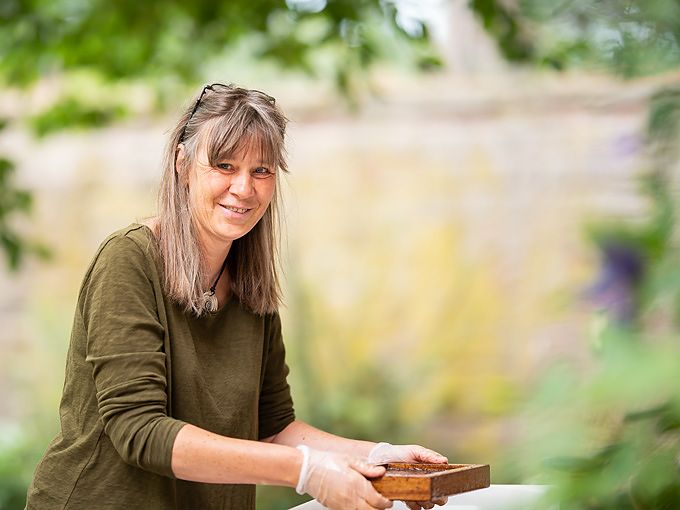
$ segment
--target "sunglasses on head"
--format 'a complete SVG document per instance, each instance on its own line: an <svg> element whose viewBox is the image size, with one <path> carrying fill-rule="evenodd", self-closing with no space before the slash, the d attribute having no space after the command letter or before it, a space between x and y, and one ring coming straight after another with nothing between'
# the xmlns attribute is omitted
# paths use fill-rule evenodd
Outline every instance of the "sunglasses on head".
<svg viewBox="0 0 680 510"><path fill-rule="evenodd" d="M197 100L180 134L179 143L183 143L187 127L191 119L197 110L204 96L208 90L216 91L216 87L223 87L232 90L239 88L230 84L228 85L220 83L212 83L203 87L202 91ZM261 91L252 89L248 90L261 96L272 104L275 104L275 98Z"/></svg>

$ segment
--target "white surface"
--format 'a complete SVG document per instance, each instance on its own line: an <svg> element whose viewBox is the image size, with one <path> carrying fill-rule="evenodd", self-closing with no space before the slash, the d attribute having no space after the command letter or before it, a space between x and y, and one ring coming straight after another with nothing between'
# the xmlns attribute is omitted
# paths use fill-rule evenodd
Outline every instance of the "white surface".
<svg viewBox="0 0 680 510"><path fill-rule="evenodd" d="M492 485L488 488L469 492L449 497L448 503L443 506L435 506L434 509L480 510L522 510L539 499L546 492L546 487L539 485ZM315 501L311 501L294 507L295 510L322 510L327 508ZM403 502L395 501L392 510L409 510Z"/></svg>

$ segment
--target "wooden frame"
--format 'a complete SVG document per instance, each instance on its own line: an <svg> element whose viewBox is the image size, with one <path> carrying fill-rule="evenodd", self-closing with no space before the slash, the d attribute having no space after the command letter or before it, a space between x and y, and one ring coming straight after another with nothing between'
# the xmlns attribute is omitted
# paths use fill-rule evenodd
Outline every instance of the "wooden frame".
<svg viewBox="0 0 680 510"><path fill-rule="evenodd" d="M413 463L389 463L385 465L387 471L382 477L370 480L377 491L390 500L415 501L429 501L433 499L483 488L490 487L490 465L462 464L435 464Z"/></svg>

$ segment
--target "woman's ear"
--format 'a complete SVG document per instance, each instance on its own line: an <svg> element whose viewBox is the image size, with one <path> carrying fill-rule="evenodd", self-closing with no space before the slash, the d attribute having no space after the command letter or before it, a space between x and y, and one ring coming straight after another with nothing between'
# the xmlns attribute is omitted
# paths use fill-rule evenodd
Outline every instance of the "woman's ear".
<svg viewBox="0 0 680 510"><path fill-rule="evenodd" d="M186 152L184 144L180 143L177 147L175 155L175 172L179 175L181 170L184 166L185 156L186 158Z"/></svg>
<svg viewBox="0 0 680 510"><path fill-rule="evenodd" d="M187 158L188 158L186 146L181 142L177 147L175 155L175 171L177 179L177 182L184 186L188 186L190 178L189 176L190 172L189 170Z"/></svg>

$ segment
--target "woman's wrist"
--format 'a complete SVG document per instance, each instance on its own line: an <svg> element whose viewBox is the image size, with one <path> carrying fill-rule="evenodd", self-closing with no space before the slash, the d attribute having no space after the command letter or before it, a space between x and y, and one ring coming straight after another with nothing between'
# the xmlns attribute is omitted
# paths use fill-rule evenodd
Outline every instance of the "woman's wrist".
<svg viewBox="0 0 680 510"><path fill-rule="evenodd" d="M305 445L299 445L295 448L302 453L303 457L300 469L297 483L295 487L296 492L301 495L305 493L305 488L307 477L309 470L309 461L310 453L309 448Z"/></svg>

